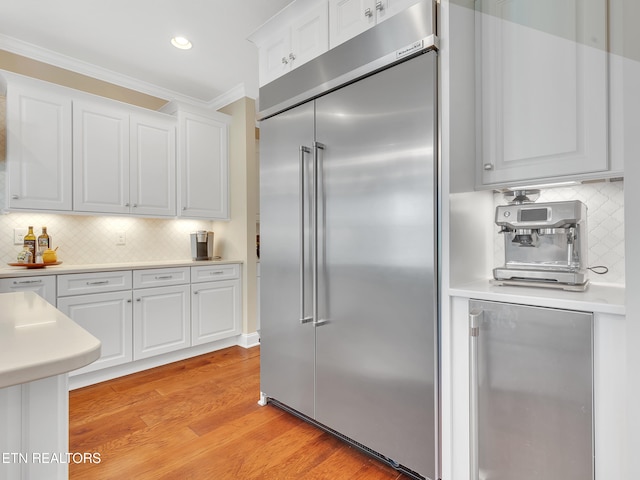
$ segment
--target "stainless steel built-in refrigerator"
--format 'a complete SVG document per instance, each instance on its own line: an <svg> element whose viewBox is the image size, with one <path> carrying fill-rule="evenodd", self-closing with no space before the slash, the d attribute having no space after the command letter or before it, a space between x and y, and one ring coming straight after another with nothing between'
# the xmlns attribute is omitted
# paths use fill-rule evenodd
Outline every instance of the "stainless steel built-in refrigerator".
<svg viewBox="0 0 640 480"><path fill-rule="evenodd" d="M264 401L270 401L312 421L399 468L427 478L438 478L438 359L437 354L438 302L438 172L436 149L436 53L429 45L432 2L424 2L389 20L327 54L261 89L260 106L267 115L261 122L261 388ZM314 90L303 82L332 72L349 69L350 75L337 74ZM366 57L360 70L338 65L357 55ZM412 30L410 13L426 24L417 33ZM270 98L294 99L264 106ZM388 51L377 54L382 42ZM392 28L403 30L397 34L389 33Z"/></svg>

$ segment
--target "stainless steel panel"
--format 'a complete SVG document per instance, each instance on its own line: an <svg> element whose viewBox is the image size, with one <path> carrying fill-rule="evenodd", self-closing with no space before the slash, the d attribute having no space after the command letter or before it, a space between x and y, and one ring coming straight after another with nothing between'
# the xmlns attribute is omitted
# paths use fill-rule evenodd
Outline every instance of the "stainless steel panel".
<svg viewBox="0 0 640 480"><path fill-rule="evenodd" d="M488 302L470 301L470 309L475 312L481 311L477 341L477 436L479 469L477 478L484 480L514 479L523 480L537 480L541 478L563 480L594 479L593 421L593 359L592 355L593 315L588 313Z"/></svg>
<svg viewBox="0 0 640 480"><path fill-rule="evenodd" d="M264 118L290 107L299 104L355 79L400 60L402 56L422 49L437 48L437 40L434 35L435 31L435 2L431 0L424 0L401 12L311 61L260 88L260 118ZM421 42L420 48L414 48L415 42Z"/></svg>
<svg viewBox="0 0 640 480"><path fill-rule="evenodd" d="M323 323L316 328L316 420L427 477L436 478L436 353L435 349L437 304L436 279L436 220L435 107L436 53L430 52L316 99L316 139L326 146L319 153L321 201L319 205L319 269L318 320Z"/></svg>
<svg viewBox="0 0 640 480"><path fill-rule="evenodd" d="M275 398L304 414L313 417L314 413L314 364L315 336L313 323L301 323L301 306L304 302L306 316L311 316L311 273L310 198L311 184L301 185L302 172L308 182L311 158L301 147L311 150L314 138L314 103L309 103L261 123L261 333L261 389L267 396ZM301 303L301 271L305 277L305 301ZM306 196L305 209L301 212L301 194ZM301 240L308 247L301 251Z"/></svg>

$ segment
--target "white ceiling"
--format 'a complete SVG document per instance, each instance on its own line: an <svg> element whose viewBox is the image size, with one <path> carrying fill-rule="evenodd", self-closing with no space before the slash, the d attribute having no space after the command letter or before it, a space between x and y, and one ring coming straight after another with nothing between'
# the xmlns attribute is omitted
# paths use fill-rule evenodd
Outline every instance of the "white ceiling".
<svg viewBox="0 0 640 480"><path fill-rule="evenodd" d="M257 28L293 0L4 0L0 0L0 48L9 51L129 87L163 98L212 102L231 91L244 88L247 96L256 97L258 90L257 48L246 39ZM177 34L187 36L193 44L193 48L185 52L170 45L170 38Z"/></svg>

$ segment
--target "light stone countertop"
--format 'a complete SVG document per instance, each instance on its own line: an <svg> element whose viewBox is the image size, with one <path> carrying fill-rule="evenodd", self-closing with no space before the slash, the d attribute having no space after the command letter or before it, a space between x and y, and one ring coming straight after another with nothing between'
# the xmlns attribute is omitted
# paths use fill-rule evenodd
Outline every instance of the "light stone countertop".
<svg viewBox="0 0 640 480"><path fill-rule="evenodd" d="M621 286L602 284L592 282L584 292L575 292L549 288L512 286L500 286L492 285L488 279L450 287L447 292L451 296L545 307L618 315L625 315L625 288Z"/></svg>
<svg viewBox="0 0 640 480"><path fill-rule="evenodd" d="M0 294L0 388L29 382L65 373L85 366L100 358L101 342L35 293L28 291L22 292Z"/></svg>
<svg viewBox="0 0 640 480"><path fill-rule="evenodd" d="M28 276L66 274L73 273L87 273L108 271L131 270L193 266L206 266L228 264L243 263L242 261L233 259L225 260L195 261L188 259L186 260L165 260L142 262L107 263L103 264L80 264L72 265L63 263L59 265L53 265L42 268L31 268L7 266L0 268L0 278L23 277Z"/></svg>

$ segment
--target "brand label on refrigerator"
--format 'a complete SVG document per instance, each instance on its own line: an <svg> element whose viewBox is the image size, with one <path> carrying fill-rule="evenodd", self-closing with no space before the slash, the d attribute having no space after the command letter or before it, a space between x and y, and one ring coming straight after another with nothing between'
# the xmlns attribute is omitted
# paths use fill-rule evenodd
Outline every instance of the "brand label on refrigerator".
<svg viewBox="0 0 640 480"><path fill-rule="evenodd" d="M423 39L413 43L396 51L396 59L399 59L416 52L420 51L423 47Z"/></svg>

